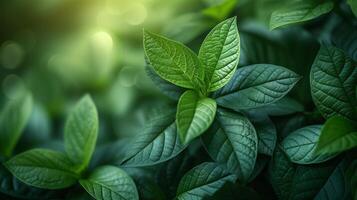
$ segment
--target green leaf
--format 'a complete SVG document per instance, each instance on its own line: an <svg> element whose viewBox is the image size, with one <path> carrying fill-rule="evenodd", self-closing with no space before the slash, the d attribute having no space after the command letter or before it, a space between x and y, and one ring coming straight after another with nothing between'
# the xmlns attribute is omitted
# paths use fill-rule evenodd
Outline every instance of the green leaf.
<svg viewBox="0 0 357 200"><path fill-rule="evenodd" d="M298 112L303 112L304 110L304 106L295 100L286 96L285 97L275 102L265 106L254 109L250 109L249 112L250 113L261 113L263 112L270 116L279 116L292 114Z"/></svg>
<svg viewBox="0 0 357 200"><path fill-rule="evenodd" d="M346 200L351 199L351 195L350 197L351 192L349 186L347 182L346 170L348 166L348 161L344 160L339 163L323 186L319 192L315 197L314 200L341 200L345 199Z"/></svg>
<svg viewBox="0 0 357 200"><path fill-rule="evenodd" d="M351 149L357 146L357 127L351 121L339 116L335 116L328 119L324 125L316 147L316 154L326 154L339 153L349 149Z"/></svg>
<svg viewBox="0 0 357 200"><path fill-rule="evenodd" d="M31 95L25 95L24 97L14 100L9 101L5 106L2 111L0 117L0 155L6 156L6 157L12 154L13 150L17 143L29 119L31 113L33 102Z"/></svg>
<svg viewBox="0 0 357 200"><path fill-rule="evenodd" d="M236 73L226 86L214 93L213 95L216 99L218 105L235 110L248 109L256 108L273 103L284 97L294 86L300 78L300 76L293 72L285 68L279 66L268 64L256 64L237 69Z"/></svg>
<svg viewBox="0 0 357 200"><path fill-rule="evenodd" d="M223 165L221 165L214 163L210 163L206 162L199 165L195 167L185 174L181 180L178 189L176 198L179 200L190 200L192 199L199 200L203 199L212 195L217 191L227 182L235 182L236 176L230 173L225 169Z"/></svg>
<svg viewBox="0 0 357 200"><path fill-rule="evenodd" d="M192 140L200 135L209 128L215 116L216 110L216 102L212 99L205 97L200 97L199 94L193 91L186 91L181 97L178 103L178 108L176 118L177 126L180 139L183 144L188 144Z"/></svg>
<svg viewBox="0 0 357 200"><path fill-rule="evenodd" d="M272 121L268 118L266 118L266 119L255 122L253 122L258 138L258 153L264 154L269 156L273 156L272 155L274 151L277 139L277 136L276 129Z"/></svg>
<svg viewBox="0 0 357 200"><path fill-rule="evenodd" d="M0 165L0 193L1 193L14 197L22 199L55 199L61 196L60 192L62 192L63 191L53 190L47 190L33 187L25 184L15 177L1 164Z"/></svg>
<svg viewBox="0 0 357 200"><path fill-rule="evenodd" d="M318 140L321 133L322 125L311 125L299 129L291 133L282 141L281 145L283 149L291 161L295 163L302 164L312 164L324 162L330 159L335 156L335 154L317 155L315 153L317 145Z"/></svg>
<svg viewBox="0 0 357 200"><path fill-rule="evenodd" d="M350 6L352 11L357 18L357 1L355 0L347 0L347 2Z"/></svg>
<svg viewBox="0 0 357 200"><path fill-rule="evenodd" d="M333 171L336 165L335 163L326 163L318 165L296 165L291 163L283 151L278 147L277 147L275 152L269 165L268 176L270 183L279 199L289 200L312 199L317 195L323 186L326 182Z"/></svg>
<svg viewBox="0 0 357 200"><path fill-rule="evenodd" d="M232 11L236 6L238 1L236 0L225 0L221 2L220 2L217 4L204 9L202 12L205 15L213 18L220 21L226 18Z"/></svg>
<svg viewBox="0 0 357 200"><path fill-rule="evenodd" d="M127 173L119 168L112 166L103 166L94 170L87 179L81 179L80 183L91 196L98 200L137 200L139 199L137 190L134 182Z"/></svg>
<svg viewBox="0 0 357 200"><path fill-rule="evenodd" d="M89 95L86 95L78 102L66 121L64 133L65 150L69 158L76 166L78 171L81 171L88 166L95 147L98 131L98 116L97 112L96 107Z"/></svg>
<svg viewBox="0 0 357 200"><path fill-rule="evenodd" d="M290 24L307 21L318 17L324 14L329 12L333 9L334 5L332 1L321 2L314 0L293 0L287 4L281 9L274 11L271 16L270 23L270 29L274 29L278 27Z"/></svg>
<svg viewBox="0 0 357 200"><path fill-rule="evenodd" d="M356 64L353 60L346 56L342 50L332 47L322 46L312 66L310 76L312 96L316 106L324 117L328 118L335 115L339 115L352 120L356 119L357 113L356 109L357 103L355 95L355 89L357 82L357 69Z"/></svg>
<svg viewBox="0 0 357 200"><path fill-rule="evenodd" d="M237 174L238 178L241 182L246 182L253 171L258 151L258 139L253 126L246 117L240 114L222 110L218 110L216 118L212 126L202 138L206 149L212 158L217 162L225 164L230 172Z"/></svg>
<svg viewBox="0 0 357 200"><path fill-rule="evenodd" d="M188 48L182 44L144 30L144 46L145 52L150 64L152 65L158 75L164 79L181 87L192 89L196 88L197 90L203 83L203 72L200 68L200 64L199 60L195 54Z"/></svg>
<svg viewBox="0 0 357 200"><path fill-rule="evenodd" d="M159 76L156 73L149 63L148 64L147 62L146 71L148 75L151 79L155 85L155 86L159 88L162 93L173 100L177 100L177 102L182 94L183 94L184 90L184 89L177 86L163 79Z"/></svg>
<svg viewBox="0 0 357 200"><path fill-rule="evenodd" d="M125 166L133 167L153 165L166 161L174 157L180 153L186 147L181 144L178 136L177 131L175 120L175 111L169 111L169 112L161 114L152 118L151 120L147 122L141 133L137 135L137 137L133 138L133 143L129 145L130 148L128 149L125 157L122 163Z"/></svg>
<svg viewBox="0 0 357 200"><path fill-rule="evenodd" d="M236 23L236 18L229 18L216 26L212 30L207 36L204 41L200 49L199 54L199 58L204 67L205 71L205 80L207 87L208 91L214 91L224 86L232 77L235 71L239 61L240 49L240 40Z"/></svg>
<svg viewBox="0 0 357 200"><path fill-rule="evenodd" d="M17 178L23 182L29 185L41 188L48 189L56 189L65 188L70 186L74 184L77 180L79 176L73 171L73 165L66 156L65 154L55 151L43 149L33 149L20 154L15 156L5 163L5 165L12 174Z"/></svg>

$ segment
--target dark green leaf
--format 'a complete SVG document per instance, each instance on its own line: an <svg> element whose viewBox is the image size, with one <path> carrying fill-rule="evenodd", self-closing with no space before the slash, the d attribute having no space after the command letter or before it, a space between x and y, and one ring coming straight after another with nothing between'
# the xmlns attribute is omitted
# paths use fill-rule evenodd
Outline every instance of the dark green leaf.
<svg viewBox="0 0 357 200"><path fill-rule="evenodd" d="M356 109L357 103L355 95L355 89L357 82L357 70L356 63L346 56L342 50L332 47L322 46L312 66L310 76L312 97L317 107L324 117L328 118L335 115L340 115L351 120L356 119L357 113Z"/></svg>
<svg viewBox="0 0 357 200"><path fill-rule="evenodd" d="M181 180L177 192L176 198L179 200L192 200L190 199L200 200L210 196L220 189L226 182L233 182L236 180L236 176L231 174L225 169L223 165L221 165L214 163L210 163L206 162L193 168L193 169L186 173L184 177Z"/></svg>
<svg viewBox="0 0 357 200"><path fill-rule="evenodd" d="M81 179L80 183L85 189L91 195L98 200L137 200L139 199L136 187L133 181L127 173L119 168L112 166L103 166L98 168L93 172L91 174L87 179Z"/></svg>
<svg viewBox="0 0 357 200"><path fill-rule="evenodd" d="M318 140L321 133L322 125L311 125L306 127L299 129L291 133L282 141L281 145L283 149L291 161L295 163L302 164L312 164L324 162L330 159L335 156L335 154L317 155L315 153L317 145Z"/></svg>
<svg viewBox="0 0 357 200"><path fill-rule="evenodd" d="M214 93L214 97L215 97L218 105L236 110L245 109L250 109L259 107L273 103L284 97L294 86L300 78L300 76L293 72L285 68L279 66L268 64L257 64L240 68L239 67L231 80L226 86Z"/></svg>
<svg viewBox="0 0 357 200"><path fill-rule="evenodd" d="M50 189L57 189L69 187L75 183L79 177L73 170L73 165L66 156L65 154L58 152L50 150L42 149L33 149L20 154L14 157L5 163L5 165L12 174L17 178L23 182L29 185L41 188Z"/></svg>
<svg viewBox="0 0 357 200"><path fill-rule="evenodd" d="M177 131L175 120L175 111L169 111L169 112L161 114L152 118L149 122L147 122L141 133L133 139L133 143L128 146L130 147L127 151L125 158L122 163L123 165L128 166L141 166L154 165L168 160L174 157L182 151L186 147L181 144L178 136Z"/></svg>
<svg viewBox="0 0 357 200"><path fill-rule="evenodd" d="M253 126L246 117L240 114L222 110L219 110L213 125L202 138L205 146L212 159L220 163L224 163L230 172L237 174L238 178L241 182L246 182L253 171L258 151L258 139Z"/></svg>

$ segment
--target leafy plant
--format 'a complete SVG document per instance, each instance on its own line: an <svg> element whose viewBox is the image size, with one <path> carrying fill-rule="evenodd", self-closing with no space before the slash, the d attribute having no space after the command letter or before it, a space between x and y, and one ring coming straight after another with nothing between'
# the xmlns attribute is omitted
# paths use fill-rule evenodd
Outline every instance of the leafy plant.
<svg viewBox="0 0 357 200"><path fill-rule="evenodd" d="M90 195L97 199L138 199L138 195L134 182L122 169L112 166L104 166L96 168L88 177L85 172L93 153L97 139L98 125L98 116L96 108L90 97L86 95L79 101L69 116L66 122L64 139L65 145L65 152L37 148L26 151L13 157L4 164L9 171L20 180L29 185L41 188L50 189L60 189L69 187L73 185L78 181Z"/></svg>

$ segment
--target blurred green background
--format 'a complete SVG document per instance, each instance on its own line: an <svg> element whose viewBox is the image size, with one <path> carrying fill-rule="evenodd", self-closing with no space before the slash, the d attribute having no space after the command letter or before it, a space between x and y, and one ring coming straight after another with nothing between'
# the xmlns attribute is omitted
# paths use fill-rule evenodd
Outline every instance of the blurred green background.
<svg viewBox="0 0 357 200"><path fill-rule="evenodd" d="M183 42L196 51L210 28L222 20L232 16L238 16L238 26L241 37L241 54L240 65L259 63L269 63L278 64L292 69L305 77L291 94L309 110L312 105L306 78L320 42L340 44L347 40L335 41L331 33L344 24L340 17L333 14L329 14L301 25L286 28L276 31L269 31L267 27L271 12L287 0L13 0L0 2L0 46L1 102L16 98L25 91L31 90L35 101L35 107L25 136L21 139L24 144L31 140L31 145L42 144L49 139L61 139L62 129L65 117L74 102L87 93L91 94L99 110L100 118L100 143L136 134L154 108L177 103L162 95L146 74L144 54L142 46L142 32L143 28ZM322 29L318 24L327 24ZM341 34L342 30L338 29L336 35ZM352 14L348 9L347 14Z"/></svg>

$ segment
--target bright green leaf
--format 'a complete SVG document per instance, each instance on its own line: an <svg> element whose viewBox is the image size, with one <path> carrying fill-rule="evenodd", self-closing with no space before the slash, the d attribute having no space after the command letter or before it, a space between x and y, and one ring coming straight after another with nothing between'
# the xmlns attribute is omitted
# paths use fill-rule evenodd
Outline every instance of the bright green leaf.
<svg viewBox="0 0 357 200"><path fill-rule="evenodd" d="M144 44L145 52L150 64L152 65L158 75L164 79L181 87L192 89L196 88L197 90L203 83L203 70L200 69L200 64L199 60L195 54L188 48L182 44L158 35L151 33L147 31L144 31Z"/></svg>
<svg viewBox="0 0 357 200"><path fill-rule="evenodd" d="M210 163L206 162L199 165L195 167L185 174L181 180L177 190L177 194L176 198L179 200L199 200L203 199L212 195L217 191L227 182L235 182L236 176L230 173L225 169L223 165L221 165L214 163Z"/></svg>
<svg viewBox="0 0 357 200"><path fill-rule="evenodd" d="M65 188L70 186L74 184L79 176L73 171L73 165L66 156L65 154L56 151L43 149L33 149L20 154L15 156L5 163L5 165L12 174L17 178L23 182L29 185L41 188L50 189L56 189Z"/></svg>
<svg viewBox="0 0 357 200"><path fill-rule="evenodd" d="M335 115L339 115L352 120L357 118L357 113L356 108L357 104L355 92L355 88L357 84L357 65L352 59L346 56L342 50L332 47L322 46L312 66L310 76L312 96L316 106L324 117L328 118Z"/></svg>
<svg viewBox="0 0 357 200"><path fill-rule="evenodd" d="M94 151L97 138L98 130L98 116L97 112L96 107L89 95L86 95L78 102L73 110L70 114L66 122L65 127L64 139L66 152L69 158L76 166L78 171L82 171L88 164Z"/></svg>
<svg viewBox="0 0 357 200"><path fill-rule="evenodd" d="M141 133L137 137L133 138L133 143L128 146L130 147L127 151L125 158L122 163L123 165L132 167L135 166L141 166L154 165L168 160L174 157L180 153L185 147L181 144L178 136L177 131L175 120L175 112L169 110L169 112L161 114L152 118L149 122L147 122Z"/></svg>
<svg viewBox="0 0 357 200"><path fill-rule="evenodd" d="M205 39L200 49L199 54L199 58L205 69L205 81L209 92L210 91L214 91L224 86L232 77L235 71L239 61L240 49L240 40L236 23L236 18L230 18L222 22L212 29Z"/></svg>
<svg viewBox="0 0 357 200"><path fill-rule="evenodd" d="M307 21L318 17L324 14L329 12L333 9L334 5L332 1L328 1L322 2L314 0L293 0L288 3L281 9L274 11L271 16L270 23L270 29L274 29L278 27L290 24Z"/></svg>
<svg viewBox="0 0 357 200"><path fill-rule="evenodd" d="M218 110L216 118L212 126L202 138L205 146L210 155L216 162L223 163L227 166L227 169L233 173L237 174L238 178L241 182L246 182L253 171L258 151L258 139L253 126L246 117L240 114L222 110Z"/></svg>
<svg viewBox="0 0 357 200"><path fill-rule="evenodd" d="M237 69L236 73L226 86L214 93L214 97L215 97L218 105L236 110L256 108L273 103L284 97L294 86L300 78L300 76L293 72L285 68L279 66L268 64L256 64Z"/></svg>
<svg viewBox="0 0 357 200"><path fill-rule="evenodd" d="M291 133L282 141L281 145L283 149L291 161L295 163L302 164L312 164L324 162L330 159L335 156L335 154L317 155L315 153L317 145L318 140L321 133L322 125L311 125L310 126L304 127L295 131Z"/></svg>
<svg viewBox="0 0 357 200"><path fill-rule="evenodd" d="M19 99L9 101L5 106L2 111L0 115L0 155L6 156L10 156L20 137L22 132L26 125L30 116L32 108L33 103L31 95L27 95Z"/></svg>
<svg viewBox="0 0 357 200"><path fill-rule="evenodd" d="M98 200L137 200L139 199L137 190L134 182L128 174L124 171L119 168L112 166L103 166L94 170L88 178L80 180L80 183L85 189L88 193Z"/></svg>
<svg viewBox="0 0 357 200"><path fill-rule="evenodd" d="M216 4L204 9L202 12L205 15L213 18L218 20L222 20L226 18L235 7L236 6L238 1L236 0L225 0L223 1L222 1L217 4Z"/></svg>
<svg viewBox="0 0 357 200"><path fill-rule="evenodd" d="M216 102L212 99L205 97L200 97L199 94L193 91L186 91L181 97L178 103L178 108L177 112L176 117L177 126L180 139L183 144L188 144L192 140L200 135L209 128L215 116L216 110Z"/></svg>
<svg viewBox="0 0 357 200"><path fill-rule="evenodd" d="M326 154L339 153L346 150L353 148L357 146L357 129L356 125L352 122L340 116L335 116L328 119L324 125L320 136L318 142L316 149L316 154Z"/></svg>

